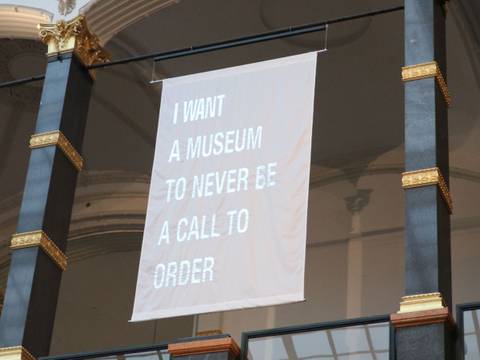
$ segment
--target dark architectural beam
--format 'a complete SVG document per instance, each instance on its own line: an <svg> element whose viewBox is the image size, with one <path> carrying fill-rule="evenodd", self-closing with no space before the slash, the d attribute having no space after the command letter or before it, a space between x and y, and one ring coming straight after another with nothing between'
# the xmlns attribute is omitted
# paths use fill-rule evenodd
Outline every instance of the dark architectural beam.
<svg viewBox="0 0 480 360"><path fill-rule="evenodd" d="M449 191L448 108L450 99L446 82L445 3L439 0L405 0L405 66L401 72L405 87L405 172L402 178L402 184L405 189L406 221L405 238L405 296L400 305L400 311L392 316L392 321L396 329L396 360L406 360L451 359L452 354L451 319L450 311L451 305L450 213L453 209Z"/></svg>
<svg viewBox="0 0 480 360"><path fill-rule="evenodd" d="M12 252L4 305L0 321L0 358L23 360L48 355L53 327L61 276L67 265L65 252L77 176L83 165L83 159L79 153L82 145L92 84L91 75L86 67L98 54L88 52L96 39L87 31L84 19L80 17L68 23L62 22L55 25L46 25L41 28L41 35L49 46L49 58L39 111L37 116L36 129L30 140L31 153L16 234L13 235L11 244Z"/></svg>

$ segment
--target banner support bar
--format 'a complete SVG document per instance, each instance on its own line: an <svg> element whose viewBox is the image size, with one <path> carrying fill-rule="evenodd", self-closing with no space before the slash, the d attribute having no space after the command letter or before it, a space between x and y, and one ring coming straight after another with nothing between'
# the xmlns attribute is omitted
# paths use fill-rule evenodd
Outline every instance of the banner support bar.
<svg viewBox="0 0 480 360"><path fill-rule="evenodd" d="M158 61L177 58L241 46L273 40L301 35L314 32L323 31L327 29L328 25L343 22L355 20L367 17L371 17L399 11L404 10L404 6L398 6L351 15L327 20L320 22L295 26L269 32L246 36L223 41L197 46L192 46L187 48L147 54L92 65L85 67L88 69L94 69L103 68L151 59ZM10 87L44 79L45 75L36 76L3 83L0 83L0 88Z"/></svg>

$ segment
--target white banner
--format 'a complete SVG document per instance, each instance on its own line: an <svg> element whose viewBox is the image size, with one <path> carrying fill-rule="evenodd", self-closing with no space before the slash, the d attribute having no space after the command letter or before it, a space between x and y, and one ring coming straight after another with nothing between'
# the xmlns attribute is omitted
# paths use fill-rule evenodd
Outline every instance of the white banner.
<svg viewBox="0 0 480 360"><path fill-rule="evenodd" d="M316 62L316 52L279 59L171 79L164 80L154 161L132 321L139 321L185 315L304 301L304 279L307 209Z"/></svg>

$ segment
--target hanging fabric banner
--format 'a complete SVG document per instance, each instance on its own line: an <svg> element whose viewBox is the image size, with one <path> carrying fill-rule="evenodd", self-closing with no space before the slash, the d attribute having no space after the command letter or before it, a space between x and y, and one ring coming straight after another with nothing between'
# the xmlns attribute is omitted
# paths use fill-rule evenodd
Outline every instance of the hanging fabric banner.
<svg viewBox="0 0 480 360"><path fill-rule="evenodd" d="M316 63L317 53L308 53L279 59L164 80L154 160L132 321L140 321L186 315L304 301L304 280L307 210Z"/></svg>

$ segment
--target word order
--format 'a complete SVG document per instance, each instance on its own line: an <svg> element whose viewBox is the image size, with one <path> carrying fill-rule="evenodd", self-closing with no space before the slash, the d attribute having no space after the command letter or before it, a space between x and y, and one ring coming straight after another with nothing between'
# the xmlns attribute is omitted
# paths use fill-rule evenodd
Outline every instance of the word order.
<svg viewBox="0 0 480 360"><path fill-rule="evenodd" d="M222 116L223 105L223 101L226 95L222 94L217 96L198 98L183 102L183 122L195 121L203 119L218 117ZM173 119L173 123L177 124L179 112L179 104L178 101L175 105Z"/></svg>
<svg viewBox="0 0 480 360"><path fill-rule="evenodd" d="M166 264L162 263L156 265L154 275L154 285L155 289L171 287L184 286L188 284L198 284L213 281L214 267L215 261L213 257L207 257L203 258L196 258L192 260L173 261Z"/></svg>

